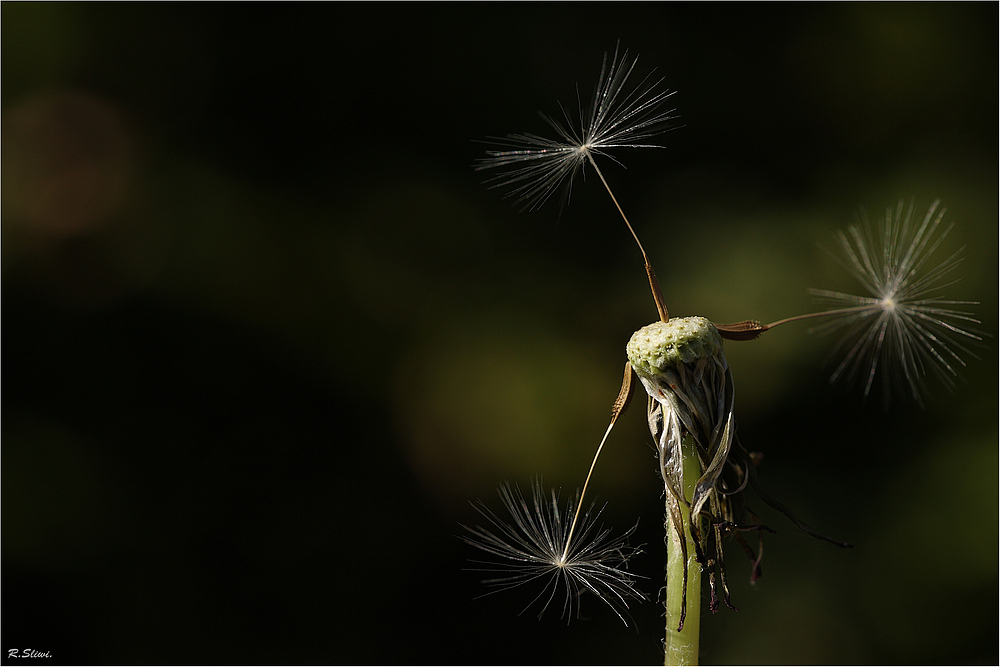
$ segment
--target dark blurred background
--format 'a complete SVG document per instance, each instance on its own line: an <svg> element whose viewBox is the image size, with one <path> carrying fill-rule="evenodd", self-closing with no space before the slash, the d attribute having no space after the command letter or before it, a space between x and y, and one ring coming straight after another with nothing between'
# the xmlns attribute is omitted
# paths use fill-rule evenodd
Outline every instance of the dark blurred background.
<svg viewBox="0 0 1000 667"><path fill-rule="evenodd" d="M548 130L536 114L591 94L604 55L618 40L671 87L683 127L661 137L665 150L632 151L604 170L653 259L672 314L769 321L815 309L808 287L859 291L825 251L863 204L876 217L901 198L924 210L939 197L955 225L939 259L966 244L961 282L947 289L950 298L972 300L985 332L997 331L998 125L997 4L200 4L2 4L3 205L3 403L2 408L3 648L49 651L49 663L159 664L266 663L652 663L661 661L662 617L655 601L635 606L630 629L591 597L573 624L520 612L533 593L483 594L458 524L481 522L470 500L499 508L495 488L505 479L525 487L535 475L568 493L581 484L617 393L629 335L656 318L636 247L595 181L579 182L570 205L522 214L470 168L488 136ZM933 387L925 406L863 398L858 386L828 384L834 340L810 334L799 322L750 343L728 343L743 444L764 454L763 484L817 530L858 544L847 552L807 537L759 502L753 505L778 534L767 539L763 579L751 588L743 552L731 549L728 569L737 607L703 619L703 663L996 663L997 655L998 494L996 337L974 353L955 392ZM632 567L655 600L663 573L662 493L640 399L613 432L591 488L616 531L640 521L636 541L647 545Z"/></svg>

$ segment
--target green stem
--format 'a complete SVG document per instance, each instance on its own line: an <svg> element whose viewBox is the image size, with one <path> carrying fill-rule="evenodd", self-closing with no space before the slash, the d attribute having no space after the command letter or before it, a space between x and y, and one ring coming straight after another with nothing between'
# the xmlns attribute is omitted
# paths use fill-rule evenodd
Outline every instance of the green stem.
<svg viewBox="0 0 1000 667"><path fill-rule="evenodd" d="M684 555L668 510L667 516L668 553L667 568L665 665L698 665L701 589L701 568L696 559L695 546L687 526L688 519L687 508L682 508L683 524L681 533L685 536L687 557L687 580L686 613L682 630L677 631L681 622L682 592L684 578ZM701 474L696 445L689 435L682 444L685 496L691 498L694 487Z"/></svg>

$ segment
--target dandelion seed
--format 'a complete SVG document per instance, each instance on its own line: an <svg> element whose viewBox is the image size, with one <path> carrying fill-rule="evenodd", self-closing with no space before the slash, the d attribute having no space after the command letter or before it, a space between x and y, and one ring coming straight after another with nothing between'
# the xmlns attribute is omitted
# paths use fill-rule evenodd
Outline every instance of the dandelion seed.
<svg viewBox="0 0 1000 667"><path fill-rule="evenodd" d="M837 318L815 328L817 332L844 331L845 335L833 352L846 350L846 354L831 376L831 383L843 377L864 380L864 395L868 397L878 370L882 367L884 396L887 404L895 381L904 380L913 398L922 405L922 396L926 391L926 379L930 372L949 390L954 389L959 367L967 365L959 353L978 359L966 346L967 341L982 341L982 334L965 323L980 323L971 313L953 307L978 303L945 299L939 291L959 281L952 274L962 261L960 249L939 263L931 263L931 257L945 239L953 225L941 226L945 211L935 200L920 223L915 221L913 203L906 208L901 200L894 211L889 208L881 225L875 229L863 215L861 224L838 234L839 243L846 257L841 263L861 284L869 295L861 296L826 290L809 290L825 302L843 307L826 313Z"/></svg>
<svg viewBox="0 0 1000 667"><path fill-rule="evenodd" d="M642 245L594 159L599 154L621 164L605 151L621 148L659 148L656 144L646 143L650 138L670 128L668 123L675 118L674 110L660 111L661 104L674 92L660 89L663 78L651 83L649 74L630 92L625 92L625 86L638 61L637 56L629 66L627 51L623 52L619 61L617 46L609 68L605 56L592 103L586 116L580 105L579 130L574 124L565 109L561 107L566 124L541 114L559 135L560 140L549 139L532 134L512 134L496 141L513 150L486 151L489 157L477 160L476 169L502 168L502 172L488 181L492 187L514 186L508 194L524 202L527 209L538 209L565 181L567 202L571 191L573 177L589 163L593 167L638 246L643 258L652 293L663 322L669 318L653 269Z"/></svg>
<svg viewBox="0 0 1000 667"><path fill-rule="evenodd" d="M483 505L476 506L495 528L466 528L472 535L463 540L500 558L500 562L480 562L491 567L479 568L479 571L497 573L495 577L483 581L497 590L505 590L540 581L544 584L542 589L522 611L537 603L541 605L539 619L562 591L562 616L569 621L580 614L580 596L589 591L612 609L624 623L629 599L643 600L645 596L634 587L633 577L625 568L627 561L641 550L628 546L627 539L636 527L617 537L611 537L611 531L595 525L601 512L589 511L576 518L579 499L566 505L565 512L560 510L558 496L554 490L548 498L537 481L533 486L533 505L529 505L517 487L501 486L499 494L514 523L509 523Z"/></svg>

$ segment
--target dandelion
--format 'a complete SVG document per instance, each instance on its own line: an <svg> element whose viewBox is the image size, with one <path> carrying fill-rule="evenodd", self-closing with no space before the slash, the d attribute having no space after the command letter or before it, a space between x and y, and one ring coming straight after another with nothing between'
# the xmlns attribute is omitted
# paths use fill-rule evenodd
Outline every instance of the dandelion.
<svg viewBox="0 0 1000 667"><path fill-rule="evenodd" d="M623 384L612 409L611 421L597 449L579 497L561 513L555 493L549 501L536 483L531 507L516 489L501 487L500 498L514 520L509 524L484 507L479 508L495 529L474 528L466 541L501 559L490 571L502 574L485 582L502 590L541 580L545 586L529 605L540 601L544 613L562 589L564 617L579 615L579 594L590 591L622 616L627 600L642 598L625 568L633 552L622 537L610 538L610 531L595 530L591 513L581 513L582 501L608 436L632 397L633 377L638 377L648 396L647 420L658 451L666 503L667 563L665 657L667 664L697 664L701 572L708 571L710 610L717 611L720 598L732 608L724 566L723 538L733 537L751 558L751 582L760 576L761 542L755 551L741 535L745 532L769 533L746 504L743 492L748 488L807 533L842 547L852 546L817 534L761 489L754 467L761 457L747 452L736 437L734 383L723 349L723 340L752 340L770 328L802 318L868 313L870 303L763 324L755 320L719 325L701 317L670 318L648 256L594 158L614 149L655 147L650 138L667 129L674 112L660 109L670 94L647 76L631 91L625 85L637 62L616 51L609 67L606 55L592 103L576 127L563 108L564 123L543 116L560 137L556 141L529 134L507 135L506 150L494 150L477 163L476 169L501 168L492 185L513 187L509 194L537 209L565 184L568 199L575 174L589 166L596 172L640 250L660 320L637 331L628 344ZM906 277L897 282L891 308L911 307L937 280L907 287ZM927 241L912 241L904 274L922 268ZM938 321L951 311L939 310L942 300L916 302L920 315ZM863 245L854 259L862 274L871 262ZM925 325L916 341L939 341L942 335L930 338Z"/></svg>
<svg viewBox="0 0 1000 667"><path fill-rule="evenodd" d="M624 623L629 599L642 600L644 595L634 587L634 580L625 568L627 561L641 550L628 546L627 541L635 527L616 537L611 537L611 531L597 526L600 511L594 512L592 507L578 522L580 497L566 505L565 512L560 510L558 496L554 490L548 498L537 480L533 486L533 506L529 505L517 487L502 486L498 492L514 523L502 519L484 505L476 507L491 523L495 529L465 528L473 535L463 540L502 559L479 571L502 573L483 582L500 590L506 590L540 580L545 583L542 589L522 612L538 602L541 606L540 619L562 589L562 616L569 621L580 614L580 597L585 592L591 593L610 607Z"/></svg>

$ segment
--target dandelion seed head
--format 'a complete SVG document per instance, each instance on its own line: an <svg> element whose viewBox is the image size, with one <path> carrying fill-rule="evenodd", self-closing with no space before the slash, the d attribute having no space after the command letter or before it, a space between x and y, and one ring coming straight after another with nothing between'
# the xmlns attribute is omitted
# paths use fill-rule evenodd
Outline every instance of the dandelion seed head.
<svg viewBox="0 0 1000 667"><path fill-rule="evenodd" d="M574 528L572 520L576 509L576 502L567 502L564 511L560 509L558 495L554 490L548 497L537 481L533 486L530 505L516 486L504 485L499 490L501 500L512 520L503 519L483 505L476 507L490 522L491 528L466 528L471 535L463 537L464 541L498 558L494 561L475 561L484 567L473 568L494 575L483 581L496 592L541 583L541 589L524 608L522 612L536 604L540 606L539 619L561 594L562 598L562 615L568 622L574 617L579 617L581 596L588 591L607 604L625 624L629 600L642 600L645 596L635 588L633 576L625 568L629 559L641 550L627 545L627 540L635 527L617 537L611 537L611 530L595 525L601 511L583 513Z"/></svg>
<svg viewBox="0 0 1000 667"><path fill-rule="evenodd" d="M626 347L626 352L631 364L641 378L663 373L666 368L690 363L699 359L708 358L722 353L722 340L715 326L705 317L675 317L667 322L655 322L634 333Z"/></svg>
<svg viewBox="0 0 1000 667"><path fill-rule="evenodd" d="M831 376L831 383L843 377L864 382L864 395L868 397L877 376L881 375L885 403L889 402L894 386L903 382L912 398L922 405L929 380L933 379L950 390L955 389L958 367L967 365L963 356L979 359L967 346L982 341L983 333L968 325L980 323L971 312L954 307L978 303L945 299L941 291L957 282L954 272L961 262L961 249L939 261L932 258L953 227L942 225L945 211L935 200L922 220L914 217L914 205L905 206L903 202L888 210L879 225L871 224L863 213L861 223L837 235L844 258L838 260L869 294L865 296L825 290L809 291L834 308L830 313L834 318L812 330L821 333L840 332L844 335L833 350L844 357Z"/></svg>

